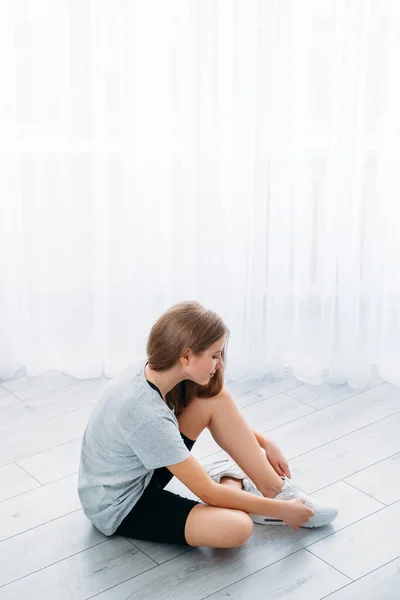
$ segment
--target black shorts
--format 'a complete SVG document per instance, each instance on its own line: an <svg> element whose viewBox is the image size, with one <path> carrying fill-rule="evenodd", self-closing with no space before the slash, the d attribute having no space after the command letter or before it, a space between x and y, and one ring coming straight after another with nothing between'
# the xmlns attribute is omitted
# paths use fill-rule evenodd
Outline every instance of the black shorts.
<svg viewBox="0 0 400 600"><path fill-rule="evenodd" d="M187 518L192 508L201 502L177 495L164 489L174 476L165 466L155 470L149 483L141 497L116 530L116 534L143 540L188 545L184 533ZM186 447L191 450L195 442L181 434Z"/></svg>

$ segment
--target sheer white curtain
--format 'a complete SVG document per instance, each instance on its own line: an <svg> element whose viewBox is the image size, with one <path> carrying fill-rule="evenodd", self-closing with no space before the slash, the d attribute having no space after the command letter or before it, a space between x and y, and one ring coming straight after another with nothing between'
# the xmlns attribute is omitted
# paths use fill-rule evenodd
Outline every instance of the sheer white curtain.
<svg viewBox="0 0 400 600"><path fill-rule="evenodd" d="M347 381L355 387L367 384L374 364L384 379L400 384L400 197L400 94L398 61L400 54L400 2L384 0L318 0L312 1L248 0L3 0L0 4L0 235L0 377L10 377L23 366L31 376L52 367L79 377L114 374L144 350L148 329L161 312L178 300L196 299L221 314L230 328L228 371L234 377L272 367L292 369L304 382Z"/></svg>

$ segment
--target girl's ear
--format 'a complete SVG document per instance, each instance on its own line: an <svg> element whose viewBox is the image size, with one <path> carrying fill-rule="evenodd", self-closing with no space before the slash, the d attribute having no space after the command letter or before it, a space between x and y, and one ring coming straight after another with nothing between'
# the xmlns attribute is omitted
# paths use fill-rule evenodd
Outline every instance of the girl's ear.
<svg viewBox="0 0 400 600"><path fill-rule="evenodd" d="M191 353L190 349L186 348L182 351L180 359L182 365L187 366L188 364Z"/></svg>

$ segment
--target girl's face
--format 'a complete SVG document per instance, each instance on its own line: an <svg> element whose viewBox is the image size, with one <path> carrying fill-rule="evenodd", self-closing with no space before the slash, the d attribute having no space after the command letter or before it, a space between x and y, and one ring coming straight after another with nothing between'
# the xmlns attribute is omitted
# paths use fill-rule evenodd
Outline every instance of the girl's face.
<svg viewBox="0 0 400 600"><path fill-rule="evenodd" d="M224 364L221 356L225 345L227 336L225 334L223 337L207 349L204 352L201 356L197 356L191 353L187 366L185 368L187 378L201 385L207 385L215 374L217 370L223 368Z"/></svg>

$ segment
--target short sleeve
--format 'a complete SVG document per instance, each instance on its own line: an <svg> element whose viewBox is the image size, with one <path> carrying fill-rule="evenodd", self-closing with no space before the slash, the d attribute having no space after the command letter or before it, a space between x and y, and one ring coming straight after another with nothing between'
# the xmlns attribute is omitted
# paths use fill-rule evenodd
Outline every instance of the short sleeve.
<svg viewBox="0 0 400 600"><path fill-rule="evenodd" d="M178 463L184 461L190 456L190 452L184 443L178 428L172 419L159 417L146 423L133 433L129 435L124 432L127 443L147 469L154 469Z"/></svg>

